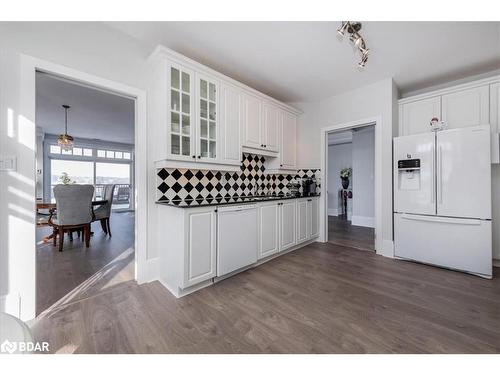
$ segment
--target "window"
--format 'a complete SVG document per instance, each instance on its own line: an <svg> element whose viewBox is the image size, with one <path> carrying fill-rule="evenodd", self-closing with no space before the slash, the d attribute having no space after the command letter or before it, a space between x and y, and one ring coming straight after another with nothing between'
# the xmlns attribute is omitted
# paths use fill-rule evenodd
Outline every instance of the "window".
<svg viewBox="0 0 500 375"><path fill-rule="evenodd" d="M114 158L115 156L115 155L114 151L106 151L106 157L109 158Z"/></svg>
<svg viewBox="0 0 500 375"><path fill-rule="evenodd" d="M61 150L60 146L54 145L50 145L50 153L55 154L60 154Z"/></svg>
<svg viewBox="0 0 500 375"><path fill-rule="evenodd" d="M49 149L49 153L51 154L55 154L70 155L77 156L92 157L93 155L93 149L88 148L74 147L73 148L68 150L64 150L58 145L50 145Z"/></svg>
<svg viewBox="0 0 500 375"><path fill-rule="evenodd" d="M113 200L113 208L130 208L130 202L131 193L130 184L130 163L97 163L96 165L96 198L98 195L99 190L99 185L110 184L115 184L115 188Z"/></svg>
<svg viewBox="0 0 500 375"><path fill-rule="evenodd" d="M115 157L116 159L120 159L123 158L123 152L116 151L115 153Z"/></svg>
<svg viewBox="0 0 500 375"><path fill-rule="evenodd" d="M97 157L106 157L106 151L104 150L98 150L97 153Z"/></svg>
<svg viewBox="0 0 500 375"><path fill-rule="evenodd" d="M125 159L130 160L131 158L131 154L127 152L124 152L123 157Z"/></svg>
<svg viewBox="0 0 500 375"><path fill-rule="evenodd" d="M64 172L68 176L72 183L81 184L93 184L94 163L90 161L85 161L65 160L51 159L51 200L54 200L53 189L54 186L63 182L60 179Z"/></svg>

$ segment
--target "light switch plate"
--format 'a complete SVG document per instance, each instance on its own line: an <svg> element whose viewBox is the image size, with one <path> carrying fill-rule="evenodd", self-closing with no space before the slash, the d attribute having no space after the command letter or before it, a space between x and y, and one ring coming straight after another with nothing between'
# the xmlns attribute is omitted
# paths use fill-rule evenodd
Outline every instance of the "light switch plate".
<svg viewBox="0 0 500 375"><path fill-rule="evenodd" d="M0 156L0 171L15 171L16 169L16 157L14 156L7 156L4 155Z"/></svg>

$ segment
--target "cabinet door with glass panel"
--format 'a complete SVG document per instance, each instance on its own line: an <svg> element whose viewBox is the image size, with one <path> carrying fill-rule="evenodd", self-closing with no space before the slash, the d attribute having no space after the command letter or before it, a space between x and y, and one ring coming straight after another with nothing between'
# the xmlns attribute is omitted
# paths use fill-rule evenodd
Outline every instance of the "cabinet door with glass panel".
<svg viewBox="0 0 500 375"><path fill-rule="evenodd" d="M213 78L201 74L197 74L197 119L198 123L197 130L197 158L203 161L212 161L217 159L217 151L218 145L217 143L219 131L219 83Z"/></svg>
<svg viewBox="0 0 500 375"><path fill-rule="evenodd" d="M192 159L196 158L195 127L194 93L194 72L180 65L170 64L168 76L169 76L169 119L168 146L170 159Z"/></svg>

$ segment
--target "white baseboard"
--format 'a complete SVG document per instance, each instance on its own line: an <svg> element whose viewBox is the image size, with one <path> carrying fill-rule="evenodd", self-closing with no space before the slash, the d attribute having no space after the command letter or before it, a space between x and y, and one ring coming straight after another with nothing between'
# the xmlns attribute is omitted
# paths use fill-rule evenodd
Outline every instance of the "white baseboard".
<svg viewBox="0 0 500 375"><path fill-rule="evenodd" d="M337 216L339 215L338 210L339 209L333 208L328 208L328 215L331 216Z"/></svg>
<svg viewBox="0 0 500 375"><path fill-rule="evenodd" d="M376 241L376 253L379 255L386 256L384 257L394 258L394 245L393 241L389 240L382 240L381 243L378 241Z"/></svg>
<svg viewBox="0 0 500 375"><path fill-rule="evenodd" d="M500 267L500 259L493 259L493 266L496 267Z"/></svg>
<svg viewBox="0 0 500 375"><path fill-rule="evenodd" d="M351 222L352 225L367 227L374 228L375 226L375 222L374 217L368 217L362 216L352 215Z"/></svg>
<svg viewBox="0 0 500 375"><path fill-rule="evenodd" d="M138 275L138 279L137 280L138 284L148 283L149 282L154 281L159 279L159 257L155 257L157 258L152 258L147 260L145 265L144 268L144 272L142 275Z"/></svg>

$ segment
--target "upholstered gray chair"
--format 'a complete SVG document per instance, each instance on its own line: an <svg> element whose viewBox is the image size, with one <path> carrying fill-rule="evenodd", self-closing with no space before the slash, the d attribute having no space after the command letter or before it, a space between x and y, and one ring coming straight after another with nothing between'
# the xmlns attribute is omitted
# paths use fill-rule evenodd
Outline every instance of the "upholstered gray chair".
<svg viewBox="0 0 500 375"><path fill-rule="evenodd" d="M93 220L92 200L94 192L94 186L90 185L75 185L56 185L54 188L54 195L56 202L56 209L57 215L55 218L52 212L49 220L49 224L54 227L54 246L56 243L56 237L59 236L59 251L63 250L64 233L76 230L83 229L83 234L85 241L86 247L89 247L90 239L90 224Z"/></svg>
<svg viewBox="0 0 500 375"><path fill-rule="evenodd" d="M107 184L109 185L104 185L104 189L102 199L107 201L106 203L100 206L94 210L95 218L94 216L94 221L99 220L101 224L102 230L111 237L110 221L111 211L113 200L115 185L111 184Z"/></svg>

